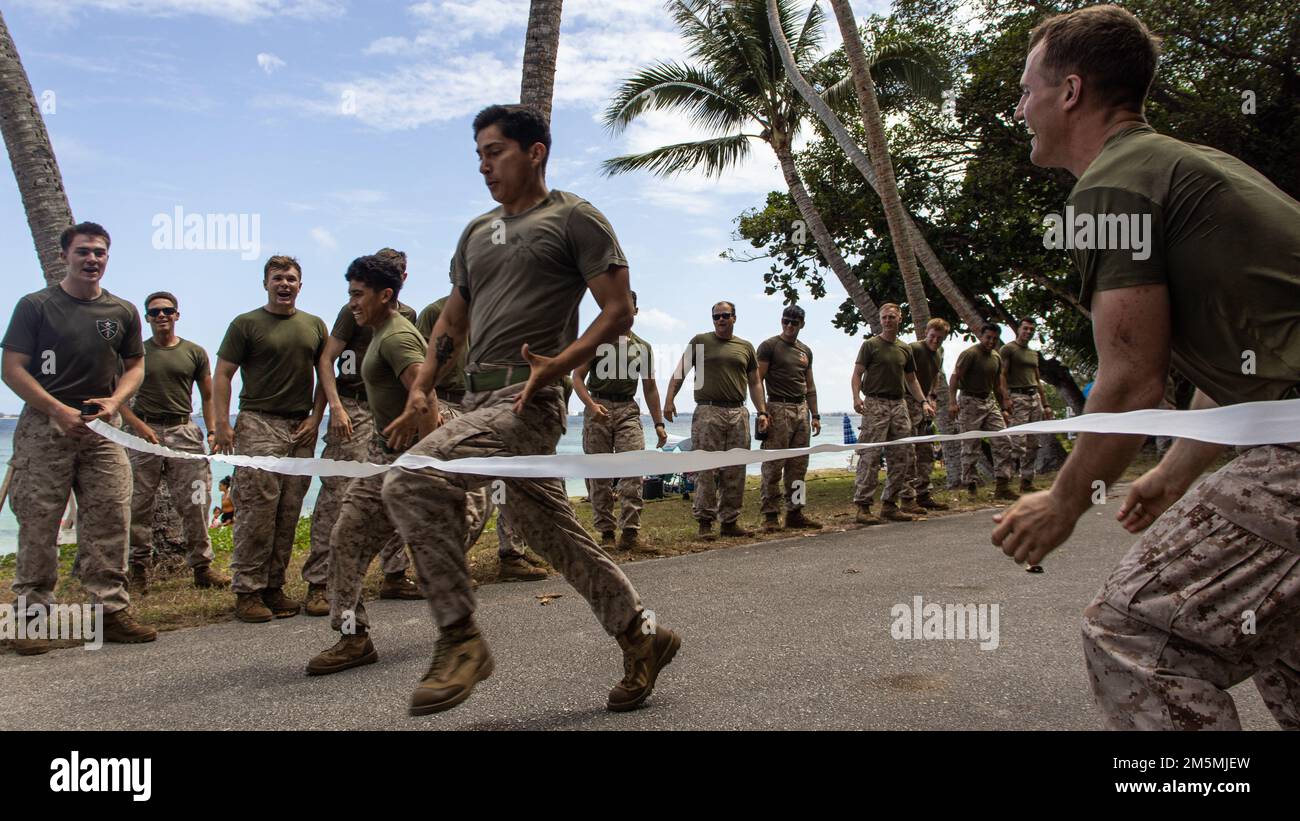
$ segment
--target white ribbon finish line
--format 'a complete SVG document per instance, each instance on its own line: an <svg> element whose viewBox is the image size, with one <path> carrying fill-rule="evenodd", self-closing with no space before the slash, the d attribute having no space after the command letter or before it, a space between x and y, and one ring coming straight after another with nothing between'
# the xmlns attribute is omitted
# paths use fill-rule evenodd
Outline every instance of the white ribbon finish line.
<svg viewBox="0 0 1300 821"><path fill-rule="evenodd" d="M393 468L436 468L444 472L512 478L613 478L695 472L809 455L912 444L1032 434L1081 433L1158 435L1235 446L1249 446L1300 442L1300 399L1239 404L1203 410L1144 410L1121 413L1096 413L1030 423L998 431L974 431L960 434L917 436L876 443L828 444L792 449L667 452L648 450L612 454L538 455L466 458L443 460L406 453L389 465L316 458L190 454L154 445L97 419L89 424L91 430L129 449L171 458L202 459L292 475L362 477L375 475Z"/></svg>

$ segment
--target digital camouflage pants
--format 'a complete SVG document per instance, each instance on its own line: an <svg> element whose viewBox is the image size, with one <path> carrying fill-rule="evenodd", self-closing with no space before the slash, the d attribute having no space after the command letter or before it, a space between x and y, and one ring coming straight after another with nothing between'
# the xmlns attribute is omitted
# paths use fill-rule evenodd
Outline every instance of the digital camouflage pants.
<svg viewBox="0 0 1300 821"><path fill-rule="evenodd" d="M737 521L742 510L745 484L745 465L697 472L693 504L693 517L700 522L718 521L725 523ZM693 449L697 451L723 451L735 448L750 449L749 413L744 406L733 408L699 404L693 413L691 429Z"/></svg>
<svg viewBox="0 0 1300 821"><path fill-rule="evenodd" d="M1010 436L1013 471L1018 464L1020 477L1033 480L1038 450L1040 445L1040 436L1036 435ZM1019 393L1013 392L1010 397L1012 404L1012 411L1009 427L1040 421L1044 418L1043 409L1039 393Z"/></svg>
<svg viewBox="0 0 1300 821"><path fill-rule="evenodd" d="M806 498L806 478L809 456L764 462L761 466L761 512L766 515L780 513L783 504L782 480L785 488L784 507L787 512L803 508ZM763 450L808 447L811 437L811 425L807 403L770 402L766 403L769 416L768 436L760 445Z"/></svg>
<svg viewBox="0 0 1300 821"><path fill-rule="evenodd" d="M645 437L638 404L634 400L614 401L592 398L606 409L607 415L603 421L597 420L590 410L584 411L583 442L584 453L618 453L645 450ZM614 505L614 479L587 479L586 483L593 510L593 528L601 533L615 531ZM617 481L617 494L621 504L617 524L620 530L639 530L643 503L642 477L624 477Z"/></svg>
<svg viewBox="0 0 1300 821"><path fill-rule="evenodd" d="M157 490L162 482L166 481L172 505L181 520L187 548L186 563L191 568L206 568L214 559L208 527L208 512L211 496L211 473L208 461L170 458L134 451L128 451L133 480L130 520L130 562L147 567L151 565L153 552L153 521ZM165 425L148 423L162 446L180 452L206 454L204 434L191 420L179 425Z"/></svg>
<svg viewBox="0 0 1300 821"><path fill-rule="evenodd" d="M870 506L879 481L879 469L882 456L886 459L886 482L881 498L883 502L894 502L899 498L913 498L914 492L907 482L913 470L914 449L912 445L897 445L860 451L855 482L854 503L861 506ZM909 437L913 428L904 399L883 399L864 396L864 409L858 442L863 443L882 442Z"/></svg>
<svg viewBox="0 0 1300 821"><path fill-rule="evenodd" d="M958 421L961 432L976 431L1000 431L1006 428L1005 421L994 394L982 399L964 394L960 396ZM994 457L994 471L997 478L1010 480L1014 474L1011 458L1011 447L1007 437L993 437L988 440ZM961 441L962 457L962 484L967 485L976 482L976 466L981 439L967 439Z"/></svg>
<svg viewBox="0 0 1300 821"><path fill-rule="evenodd" d="M934 443L921 443L913 445L913 460L908 483L917 497L924 497L930 495L934 456ZM932 435L934 419L925 415L924 406L909 395L905 399L909 417L912 424L910 436L921 436Z"/></svg>

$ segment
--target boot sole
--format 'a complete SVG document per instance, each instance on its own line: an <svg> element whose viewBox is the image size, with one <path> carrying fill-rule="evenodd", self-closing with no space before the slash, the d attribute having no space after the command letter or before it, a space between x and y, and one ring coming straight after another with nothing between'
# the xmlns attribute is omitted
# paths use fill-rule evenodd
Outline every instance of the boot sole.
<svg viewBox="0 0 1300 821"><path fill-rule="evenodd" d="M457 696L446 701L435 704L409 707L408 714L413 717L423 716L445 711L454 708L468 699L472 694L475 685L486 680L493 674L495 667L494 659L490 654L486 661L479 669L476 681Z"/></svg>
<svg viewBox="0 0 1300 821"><path fill-rule="evenodd" d="M236 613L235 618L244 623L264 623L272 621L274 619L274 615L270 614L266 616L250 617L237 614Z"/></svg>
<svg viewBox="0 0 1300 821"><path fill-rule="evenodd" d="M16 655L25 656L33 656L45 654L51 652L53 648L49 646L42 646L44 647L27 648L21 649L15 648Z"/></svg>
<svg viewBox="0 0 1300 821"><path fill-rule="evenodd" d="M318 666L314 667L309 663L306 668L306 675L312 676L326 675L365 665L376 663L378 659L377 650L373 649L368 653L360 658L332 666Z"/></svg>
<svg viewBox="0 0 1300 821"><path fill-rule="evenodd" d="M656 661L656 665L652 673L647 687L643 694L634 701L616 704L612 702L607 702L607 710L614 712L627 712L635 709L645 702L652 693L659 674L675 657L681 646L681 637L674 633L672 640L665 650Z"/></svg>
<svg viewBox="0 0 1300 821"><path fill-rule="evenodd" d="M105 634L102 639L104 643L131 644L138 644L151 642L157 640L157 633L134 636L120 635L116 636L112 636Z"/></svg>
<svg viewBox="0 0 1300 821"><path fill-rule="evenodd" d="M545 575L533 576L499 575L495 578L497 582L533 582L545 580L549 578L549 574Z"/></svg>

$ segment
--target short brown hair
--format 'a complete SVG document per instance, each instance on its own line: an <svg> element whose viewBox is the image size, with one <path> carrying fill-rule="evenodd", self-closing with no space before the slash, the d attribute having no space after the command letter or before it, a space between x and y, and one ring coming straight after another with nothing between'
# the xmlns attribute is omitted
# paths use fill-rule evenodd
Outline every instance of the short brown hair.
<svg viewBox="0 0 1300 821"><path fill-rule="evenodd" d="M67 228L60 234L60 242L61 250L66 253L75 237L79 235L104 238L106 247L111 247L111 239L107 231L102 225L92 222L81 222Z"/></svg>
<svg viewBox="0 0 1300 821"><path fill-rule="evenodd" d="M1153 81L1160 49L1160 41L1133 13L1114 5L1096 5L1048 18L1030 31L1029 50L1045 42L1042 66L1054 83L1070 73L1077 73L1087 78L1106 104L1140 112Z"/></svg>
<svg viewBox="0 0 1300 821"><path fill-rule="evenodd" d="M385 247L376 252L375 256L394 262L400 267L402 273L405 273L407 268L407 255L403 252L389 247Z"/></svg>
<svg viewBox="0 0 1300 821"><path fill-rule="evenodd" d="M291 269L296 270L301 278L302 274L301 266L295 258L285 255L273 255L267 261L264 267L264 285L269 279L269 275L272 270L279 270L286 271Z"/></svg>
<svg viewBox="0 0 1300 821"><path fill-rule="evenodd" d="M880 306L879 313L884 314L887 310L892 309L901 315L901 309L899 305L894 303L886 303Z"/></svg>
<svg viewBox="0 0 1300 821"><path fill-rule="evenodd" d="M148 309L149 304L156 299L166 299L171 302L174 308L179 309L178 300L172 293L164 291L157 291L149 295L144 301L144 307Z"/></svg>
<svg viewBox="0 0 1300 821"><path fill-rule="evenodd" d="M945 320L939 317L935 317L930 319L926 326L926 330L934 329L938 330L945 336L951 332L951 325Z"/></svg>

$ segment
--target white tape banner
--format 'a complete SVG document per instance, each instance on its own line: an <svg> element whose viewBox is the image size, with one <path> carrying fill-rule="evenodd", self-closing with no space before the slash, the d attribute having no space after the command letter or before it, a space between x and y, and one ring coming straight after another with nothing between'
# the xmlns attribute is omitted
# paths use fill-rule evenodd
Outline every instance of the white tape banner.
<svg viewBox="0 0 1300 821"><path fill-rule="evenodd" d="M1098 413L1026 424L996 432L983 431L958 434L911 437L879 443L829 444L794 449L667 452L648 450L611 454L547 455L466 458L451 460L405 454L389 466L315 458L187 454L154 445L97 419L89 425L94 431L129 449L172 458L201 459L295 475L363 477L381 473L394 467L433 468L454 473L517 478L615 478L693 472L797 457L817 453L841 452L915 443L938 442L1030 434L1083 433L1139 434L1191 439L1233 446L1280 444L1300 441L1300 399L1250 403L1196 411L1145 410L1122 413Z"/></svg>

